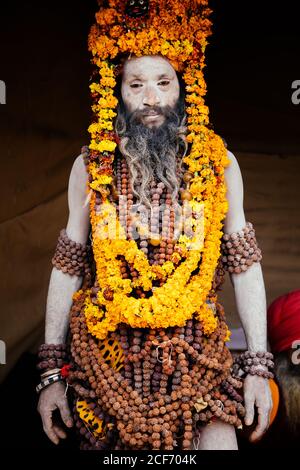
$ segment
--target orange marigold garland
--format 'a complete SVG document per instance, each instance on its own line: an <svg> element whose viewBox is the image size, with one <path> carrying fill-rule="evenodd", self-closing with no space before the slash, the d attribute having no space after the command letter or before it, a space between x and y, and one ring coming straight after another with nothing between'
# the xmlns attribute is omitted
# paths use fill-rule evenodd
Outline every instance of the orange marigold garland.
<svg viewBox="0 0 300 470"><path fill-rule="evenodd" d="M230 338L222 306L218 302L214 286L214 277L220 256L223 221L228 209L224 171L229 161L223 140L209 127L209 109L205 104L206 85L203 74L207 39L211 32L210 11L207 0L107 0L96 15L96 23L90 30L89 45L97 71L90 86L93 103L94 122L88 127L91 136L88 166L92 238L96 272L95 284L88 289L82 289L75 293L70 322L72 339L71 346L74 367L69 376L69 382L75 393L74 411L77 425L85 439L82 448L106 449L161 449L170 450L174 448L191 449L196 423L208 423L217 418L240 428L243 414L242 398L236 390L243 384L230 375L232 358L224 343ZM158 54L167 58L184 79L189 150L183 159L186 170L183 177L188 195L182 202L183 213L189 214L193 233L180 235L170 256L158 264L152 264L135 240L128 238L111 197L115 190L115 174L113 164L118 143L113 124L118 103L115 91L120 59L126 57ZM124 263L136 272L134 276L123 276ZM122 356L116 344L122 347Z"/></svg>
<svg viewBox="0 0 300 470"><path fill-rule="evenodd" d="M208 37L211 33L211 23L208 17L211 12L207 0L151 0L144 13L134 8L129 15L130 2L109 0L106 8L101 7L96 16L96 23L91 29L89 37L89 48L93 57L92 61L98 68L96 79L90 86L94 103L92 107L96 120L88 127L91 136L89 169L90 177L89 188L93 193L90 199L94 258L96 263L97 279L100 289L97 296L97 306L88 295L85 302L85 313L89 331L99 339L104 339L109 331L114 331L121 321L133 327L152 327L183 326L190 317L194 316L203 322L205 332L209 335L215 330L216 322L213 311L206 302L220 254L222 223L228 209L224 176L224 169L229 162L223 140L209 128L209 111L204 102L206 87L203 72L205 58L204 53ZM127 240L118 221L116 210L108 199L113 183L113 163L117 140L112 128L118 102L115 93L118 58L127 54L138 56L159 54L167 58L177 71L183 72L183 77L186 87L186 108L188 127L187 139L190 145L189 153L183 159L191 175L188 187L192 197L190 201L184 201L194 213L204 207L204 224L203 243L197 246L197 220L193 220L194 237L181 236L174 251L173 260L168 260L161 266L150 266L146 256L138 247L134 240ZM128 263L132 263L139 274L138 279L121 279L119 255L124 256ZM154 294L147 298L136 298L132 293L136 286ZM101 211L95 207L96 192L101 195L102 203ZM163 284L153 290L154 282L159 279ZM196 275L190 275L197 267L201 269ZM104 296L107 291L111 293L110 297Z"/></svg>

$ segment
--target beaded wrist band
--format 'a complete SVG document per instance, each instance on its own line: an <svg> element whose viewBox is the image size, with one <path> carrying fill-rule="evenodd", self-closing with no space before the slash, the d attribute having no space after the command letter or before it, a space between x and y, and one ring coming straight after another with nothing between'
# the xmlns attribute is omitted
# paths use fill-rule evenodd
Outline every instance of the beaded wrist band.
<svg viewBox="0 0 300 470"><path fill-rule="evenodd" d="M265 370L260 369L254 366L250 366L252 367L245 367L244 370L246 374L255 375L257 375L268 379L273 378L274 378L274 374L272 372Z"/></svg>
<svg viewBox="0 0 300 470"><path fill-rule="evenodd" d="M225 233L222 238L221 248L222 250L222 260L224 268L230 272L228 273L234 273L238 274L247 270L254 262L258 262L263 258L255 236L255 230L251 222L246 222L246 226L240 231L229 234Z"/></svg>
<svg viewBox="0 0 300 470"><path fill-rule="evenodd" d="M269 352L262 351L256 352L251 351L247 351L238 356L235 360L235 364L239 366L239 367L245 374L256 375L261 376L265 378L272 378L275 376L272 372L274 365L273 358L273 354ZM263 366L269 370L264 370L258 367Z"/></svg>
<svg viewBox="0 0 300 470"><path fill-rule="evenodd" d="M273 354L269 352L264 351L263 353L262 351L256 352L250 351L246 351L239 356L241 357L239 357L241 361L245 366L250 365L261 365L269 367L274 367L273 356Z"/></svg>
<svg viewBox="0 0 300 470"><path fill-rule="evenodd" d="M54 255L52 259L52 264L58 269L62 271L71 275L84 276L82 275L90 273L89 259L89 255L90 245L77 243L69 238L66 232L65 228L60 231L60 233Z"/></svg>
<svg viewBox="0 0 300 470"><path fill-rule="evenodd" d="M37 365L37 369L43 373L56 368L62 368L68 361L66 349L66 344L42 344L39 348L38 353L38 357L41 361Z"/></svg>

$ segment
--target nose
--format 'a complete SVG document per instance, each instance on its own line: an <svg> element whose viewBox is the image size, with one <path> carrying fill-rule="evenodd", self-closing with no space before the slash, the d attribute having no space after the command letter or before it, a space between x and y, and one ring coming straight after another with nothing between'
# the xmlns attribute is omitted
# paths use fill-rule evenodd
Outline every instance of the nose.
<svg viewBox="0 0 300 470"><path fill-rule="evenodd" d="M143 100L143 105L146 106L158 106L160 103L160 99L156 91L153 87L147 87L145 90L145 94Z"/></svg>

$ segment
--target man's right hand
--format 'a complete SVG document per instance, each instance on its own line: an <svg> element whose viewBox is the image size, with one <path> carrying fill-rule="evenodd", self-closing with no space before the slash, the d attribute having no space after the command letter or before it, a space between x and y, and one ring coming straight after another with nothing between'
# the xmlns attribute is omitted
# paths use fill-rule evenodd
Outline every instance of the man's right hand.
<svg viewBox="0 0 300 470"><path fill-rule="evenodd" d="M62 427L53 422L53 414L54 410L59 409L62 420L67 427L72 427L73 423L67 399L65 396L65 385L61 382L55 382L41 391L37 409L41 416L44 431L52 442L55 444L59 444L59 439L65 439L67 436Z"/></svg>

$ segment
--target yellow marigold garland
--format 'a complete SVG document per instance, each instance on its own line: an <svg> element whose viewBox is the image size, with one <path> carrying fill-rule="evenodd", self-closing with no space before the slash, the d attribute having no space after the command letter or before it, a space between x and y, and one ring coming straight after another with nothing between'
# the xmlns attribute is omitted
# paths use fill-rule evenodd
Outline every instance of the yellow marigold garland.
<svg viewBox="0 0 300 470"><path fill-rule="evenodd" d="M206 86L202 70L204 66L204 53L208 37L211 33L211 23L207 16L211 13L207 0L151 0L148 18L139 21L128 18L124 28L124 1L109 0L109 8L102 8L96 15L97 24L92 27L89 36L89 48L99 72L96 82L91 83L90 88L94 103L92 107L96 120L89 126L91 158L89 165L91 196L90 200L93 248L99 287L98 306L91 302L90 291L86 291L85 312L88 330L101 341L123 321L133 327L153 327L183 326L193 315L203 322L204 332L208 335L216 329L217 321L211 308L206 302L219 256L222 233L222 223L228 208L224 175L224 168L230 163L222 139L209 128L209 111L204 102ZM116 67L112 60L125 52L138 56L159 54L166 57L178 72L184 70L183 79L186 85L186 111L188 118L188 132L187 139L190 144L190 150L183 160L193 174L189 190L194 198L188 203L192 209L197 210L204 205L204 245L191 249L191 240L183 234L178 241L179 252L174 252L171 260L160 266L151 266L146 257L134 240L126 240L124 232L117 218L116 209L108 200L109 188L113 175L113 160L117 141L113 131L113 120L116 115L117 99L114 94L116 82ZM118 256L123 255L128 263L132 263L140 276L135 280L122 279ZM149 298L136 298L131 294L136 286L153 293ZM103 206L99 212L95 208L96 190L101 194ZM153 287L154 280L164 281L160 287ZM109 289L112 299L108 301L104 294ZM187 8L195 12L188 19ZM200 268L199 273L191 276L196 267Z"/></svg>

